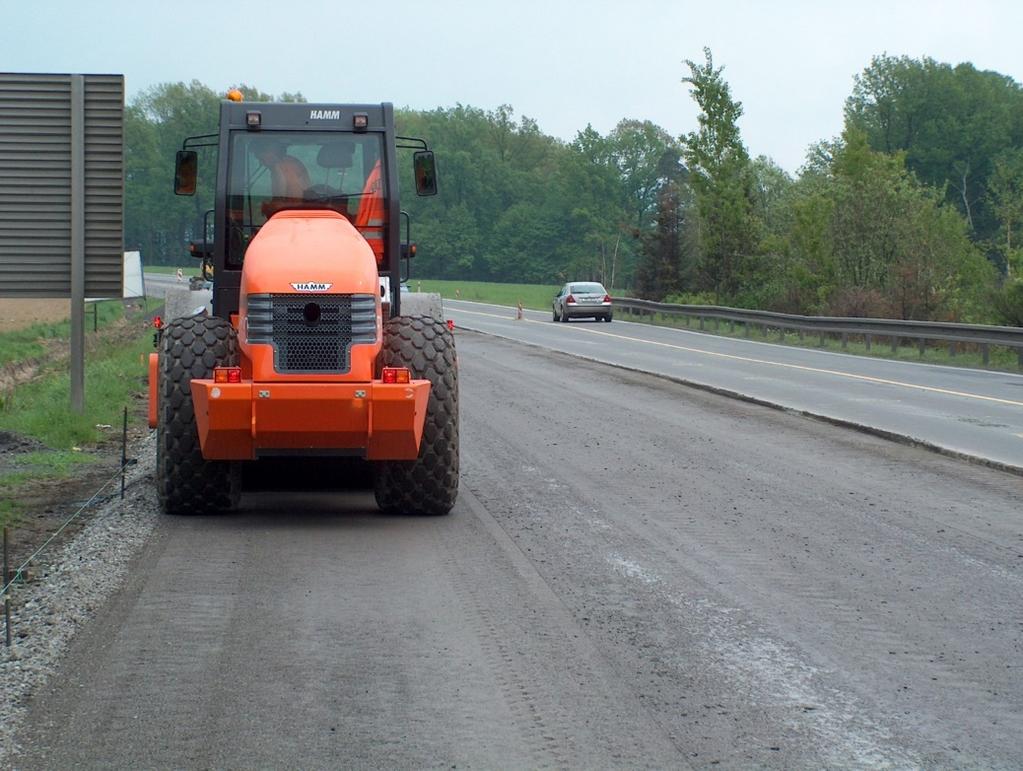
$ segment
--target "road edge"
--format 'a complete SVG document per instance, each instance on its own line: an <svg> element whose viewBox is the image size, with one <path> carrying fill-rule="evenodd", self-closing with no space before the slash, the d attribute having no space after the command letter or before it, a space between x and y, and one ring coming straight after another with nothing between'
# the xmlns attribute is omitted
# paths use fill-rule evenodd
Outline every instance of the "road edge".
<svg viewBox="0 0 1023 771"><path fill-rule="evenodd" d="M463 324L456 328L501 339L531 348L552 352L625 371L650 376L691 388L786 413L821 421L837 427L846 428L906 446L924 449L946 457L964 461L998 471L1023 477L1023 467L960 451L925 440L867 424L792 407L733 390L676 376L653 372L636 367L610 362L593 357L552 348L536 343L529 343L499 334L478 329Z"/></svg>

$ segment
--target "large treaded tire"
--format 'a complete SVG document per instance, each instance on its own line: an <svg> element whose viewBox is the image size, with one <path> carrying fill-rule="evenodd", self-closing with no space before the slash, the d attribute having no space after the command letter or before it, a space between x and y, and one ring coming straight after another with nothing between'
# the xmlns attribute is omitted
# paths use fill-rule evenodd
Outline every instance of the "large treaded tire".
<svg viewBox="0 0 1023 771"><path fill-rule="evenodd" d="M432 382L419 456L415 461L382 461L377 463L375 478L375 498L383 512L434 515L448 514L457 497L459 478L459 427L457 361L453 335L443 320L425 316L400 316L389 320L385 325L383 347L380 358L381 366L408 367L414 378L424 378Z"/></svg>
<svg viewBox="0 0 1023 771"><path fill-rule="evenodd" d="M175 515L196 515L212 513L237 506L241 490L241 463L228 461L208 461L203 458L197 431L190 387L190 380L211 378L215 366L237 366L239 362L237 335L230 323L220 317L198 317L176 318L163 331L159 361L157 449L156 478L160 504L163 513Z"/></svg>

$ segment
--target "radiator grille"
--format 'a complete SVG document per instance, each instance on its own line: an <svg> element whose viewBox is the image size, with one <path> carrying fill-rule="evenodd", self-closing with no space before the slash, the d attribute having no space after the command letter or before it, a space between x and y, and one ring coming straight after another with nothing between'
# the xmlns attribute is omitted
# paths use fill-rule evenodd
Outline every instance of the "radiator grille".
<svg viewBox="0 0 1023 771"><path fill-rule="evenodd" d="M372 343L376 341L375 297L371 294L267 294L248 296L247 339L250 344L271 344L274 349L274 368L278 373L320 373L343 374L350 370L350 353L352 344Z"/></svg>

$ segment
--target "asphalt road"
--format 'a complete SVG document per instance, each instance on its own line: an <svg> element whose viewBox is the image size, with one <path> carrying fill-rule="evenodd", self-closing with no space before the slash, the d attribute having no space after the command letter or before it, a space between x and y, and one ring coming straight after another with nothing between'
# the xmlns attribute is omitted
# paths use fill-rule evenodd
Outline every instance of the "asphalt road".
<svg viewBox="0 0 1023 771"><path fill-rule="evenodd" d="M180 281L174 275L151 272L144 272L144 284L146 292L148 296L162 298L168 288L188 288L187 277Z"/></svg>
<svg viewBox="0 0 1023 771"><path fill-rule="evenodd" d="M552 323L551 312L526 311L522 320L517 320L513 308L446 300L444 305L447 315L462 327L637 370L654 373L814 415L927 444L952 454L966 456L1023 472L1023 375L862 357L731 338L622 321L620 316L611 324L579 319L568 324Z"/></svg>
<svg viewBox="0 0 1023 771"><path fill-rule="evenodd" d="M1023 751L1023 605L1023 495L1018 477L804 418L638 374L462 331L457 333L462 389L462 495L448 518L385 517L375 512L367 493L246 494L241 512L224 517L162 519L128 583L76 642L53 689L33 703L22 768L113 767L576 767L1018 767Z"/></svg>

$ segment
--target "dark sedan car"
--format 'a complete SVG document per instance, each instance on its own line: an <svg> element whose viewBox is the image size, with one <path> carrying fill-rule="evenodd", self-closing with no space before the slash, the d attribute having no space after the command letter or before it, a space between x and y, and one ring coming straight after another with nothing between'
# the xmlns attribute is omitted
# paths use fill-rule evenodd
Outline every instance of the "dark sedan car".
<svg viewBox="0 0 1023 771"><path fill-rule="evenodd" d="M564 285L553 301L553 321L566 322L573 318L590 318L611 322L613 317L611 297L600 283L594 282L569 282Z"/></svg>

